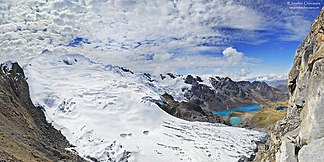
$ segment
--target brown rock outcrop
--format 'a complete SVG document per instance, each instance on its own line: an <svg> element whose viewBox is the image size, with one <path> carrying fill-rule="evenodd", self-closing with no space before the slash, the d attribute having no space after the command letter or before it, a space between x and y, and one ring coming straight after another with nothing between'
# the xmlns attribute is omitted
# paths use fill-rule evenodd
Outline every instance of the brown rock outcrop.
<svg viewBox="0 0 324 162"><path fill-rule="evenodd" d="M40 161L44 162L49 161L84 161L80 157L65 150L65 148L70 147L69 143L63 135L59 131L55 130L51 124L47 123L44 113L41 107L35 107L30 100L29 89L23 70L17 63L8 63L6 64L1 64L0 75L0 161Z"/></svg>

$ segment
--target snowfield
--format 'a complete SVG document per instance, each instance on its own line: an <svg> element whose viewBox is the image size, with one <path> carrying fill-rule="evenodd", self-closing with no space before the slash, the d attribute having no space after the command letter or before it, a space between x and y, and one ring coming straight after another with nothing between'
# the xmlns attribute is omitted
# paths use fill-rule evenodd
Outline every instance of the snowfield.
<svg viewBox="0 0 324 162"><path fill-rule="evenodd" d="M126 72L115 66L98 64L81 55L66 55L60 56L45 50L41 55L32 58L24 67L30 88L31 97L34 104L44 106L47 119L59 130L63 133L74 147L69 149L77 152L83 157L90 161L112 161L151 162L182 161L205 162L209 161L220 162L237 162L241 156L249 157L256 148L255 141L259 141L265 136L261 133L241 128L230 127L220 124L214 124L198 122L190 122L175 118L167 114L151 101L156 100L161 100L159 93L166 91L172 91L171 87L165 86L163 81L149 83L137 74ZM169 85L187 86L177 78L172 85L170 80L166 81ZM177 88L171 93L176 93ZM180 91L177 95L181 96Z"/></svg>

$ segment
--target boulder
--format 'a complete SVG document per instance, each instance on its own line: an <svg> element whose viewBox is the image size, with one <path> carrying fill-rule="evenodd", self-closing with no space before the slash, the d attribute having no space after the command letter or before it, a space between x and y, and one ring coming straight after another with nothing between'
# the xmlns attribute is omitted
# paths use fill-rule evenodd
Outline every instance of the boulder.
<svg viewBox="0 0 324 162"><path fill-rule="evenodd" d="M324 138L320 138L313 141L307 145L303 146L300 150L298 154L298 158L299 162L323 162L324 160L323 152L324 144Z"/></svg>
<svg viewBox="0 0 324 162"><path fill-rule="evenodd" d="M296 147L294 143L293 143L287 139L284 139L282 142L280 149L280 150L276 155L276 162L297 162L297 160L295 156L295 147Z"/></svg>

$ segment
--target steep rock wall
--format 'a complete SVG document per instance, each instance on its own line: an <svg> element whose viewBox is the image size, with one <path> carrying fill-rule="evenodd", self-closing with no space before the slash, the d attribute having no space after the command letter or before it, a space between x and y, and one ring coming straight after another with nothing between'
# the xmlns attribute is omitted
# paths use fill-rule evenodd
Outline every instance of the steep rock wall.
<svg viewBox="0 0 324 162"><path fill-rule="evenodd" d="M290 94L290 106L289 106L286 118L278 123L265 148L261 151L262 157L260 161L293 162L315 162L324 161L324 156L322 148L324 147L324 7L311 26L310 32L306 38L298 48L295 55L294 64L289 74L288 83L288 87Z"/></svg>

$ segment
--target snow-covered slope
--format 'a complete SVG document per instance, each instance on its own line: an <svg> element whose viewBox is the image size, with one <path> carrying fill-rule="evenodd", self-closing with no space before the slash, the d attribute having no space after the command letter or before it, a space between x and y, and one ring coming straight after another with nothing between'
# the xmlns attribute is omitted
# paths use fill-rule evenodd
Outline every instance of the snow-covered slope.
<svg viewBox="0 0 324 162"><path fill-rule="evenodd" d="M186 83L185 82L186 78L190 75L194 77L195 78L199 77L201 79L198 84L203 84L209 86L207 87L213 88L212 84L211 83L211 77L215 77L211 75L206 75L200 76L192 74L184 75L182 75L170 73L161 74L158 76L145 73L144 74L140 73L138 75L137 73L139 79L138 81L144 84L150 88L155 92L159 94L167 93L172 96L175 100L180 101L185 101L189 100L184 96L186 91L191 89L193 85ZM215 78L213 78L217 80L219 79Z"/></svg>
<svg viewBox="0 0 324 162"><path fill-rule="evenodd" d="M146 162L185 161L204 162L208 161L235 162L242 156L250 157L256 147L255 142L263 137L261 133L245 129L229 127L224 125L196 122L189 122L172 117L163 111L150 100L160 100L160 96L149 86L140 81L138 75L124 72L119 68L109 65L105 66L94 62L81 55L68 55L58 56L46 50L40 55L31 59L24 68L30 87L31 96L34 103L44 106L48 120L52 122L67 138L75 147L70 149L77 151L82 156L89 160L112 161L131 161ZM153 85L158 89L163 89L157 85Z"/></svg>
<svg viewBox="0 0 324 162"><path fill-rule="evenodd" d="M185 76L168 73L167 75L160 74L160 76L151 75L147 73L141 74L143 73L139 73L138 75L137 73L138 78L138 82L142 83L151 89L155 92L159 94L167 93L173 96L175 100L181 101L185 101L187 100L184 95L185 91L185 89L190 89L191 85L185 83Z"/></svg>

